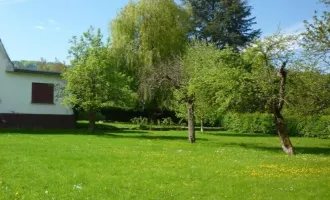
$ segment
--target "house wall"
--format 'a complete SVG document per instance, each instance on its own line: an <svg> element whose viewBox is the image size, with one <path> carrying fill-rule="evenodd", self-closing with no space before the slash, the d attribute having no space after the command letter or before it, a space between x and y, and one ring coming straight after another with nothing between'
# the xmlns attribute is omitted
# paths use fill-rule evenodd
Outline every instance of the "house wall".
<svg viewBox="0 0 330 200"><path fill-rule="evenodd" d="M65 115L72 115L73 113L72 109L69 109L62 105L61 99L57 98L59 90L58 87L55 87L54 96L54 104L31 104L32 92L32 82L43 83L47 83L64 86L59 76L53 75L34 74L11 72L7 72L1 69L0 76L0 113L11 113L34 114L42 114Z"/></svg>
<svg viewBox="0 0 330 200"><path fill-rule="evenodd" d="M41 74L21 72L13 72L13 66L0 40L0 127L32 127L49 128L47 127L72 128L75 126L75 119L73 114L73 110L62 105L61 100L58 96L59 90L57 86L63 87L64 85L59 75L49 74ZM55 84L54 97L54 104L35 104L31 103L32 97L32 82ZM6 123L2 123L2 121L6 121Z"/></svg>

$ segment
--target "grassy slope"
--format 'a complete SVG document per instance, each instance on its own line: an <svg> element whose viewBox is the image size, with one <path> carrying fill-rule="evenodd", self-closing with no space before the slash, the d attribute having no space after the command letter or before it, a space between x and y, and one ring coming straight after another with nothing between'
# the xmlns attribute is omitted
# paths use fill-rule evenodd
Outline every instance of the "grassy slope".
<svg viewBox="0 0 330 200"><path fill-rule="evenodd" d="M0 199L130 199L330 199L330 140L323 140L307 138L293 138L293 142L297 148L298 155L291 157L284 155L279 148L278 138L264 135L247 135L228 133L224 132L220 133L198 134L198 143L192 145L187 142L185 132L126 132L89 135L81 131L69 132L43 132L3 131L0 135Z"/></svg>

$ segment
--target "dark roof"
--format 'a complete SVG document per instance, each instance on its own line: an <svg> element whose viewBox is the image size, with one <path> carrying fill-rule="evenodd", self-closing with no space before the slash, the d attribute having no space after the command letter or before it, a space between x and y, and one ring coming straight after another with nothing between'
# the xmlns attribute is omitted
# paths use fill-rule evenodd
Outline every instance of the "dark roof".
<svg viewBox="0 0 330 200"><path fill-rule="evenodd" d="M61 75L61 72L55 71L38 70L36 70L26 69L14 67L14 72L30 73L39 74L54 75Z"/></svg>

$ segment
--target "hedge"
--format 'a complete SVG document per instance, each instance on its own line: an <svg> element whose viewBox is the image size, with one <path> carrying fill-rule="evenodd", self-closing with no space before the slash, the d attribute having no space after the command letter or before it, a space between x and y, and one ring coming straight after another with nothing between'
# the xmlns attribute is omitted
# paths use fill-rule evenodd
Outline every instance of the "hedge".
<svg viewBox="0 0 330 200"><path fill-rule="evenodd" d="M314 137L326 139L330 139L330 117L329 115L327 116L291 116L287 117L288 131L290 135L304 137Z"/></svg>
<svg viewBox="0 0 330 200"><path fill-rule="evenodd" d="M272 134L276 134L276 130L275 123L273 115L269 114L259 113L230 113L225 115L221 118L222 126L228 130L241 133L257 133ZM287 124L287 130L290 136L309 137L314 137L326 139L330 139L330 115L326 116L284 116Z"/></svg>
<svg viewBox="0 0 330 200"><path fill-rule="evenodd" d="M222 123L223 127L230 131L232 131L242 133L258 133L271 134L275 134L275 125L273 116L269 114L259 113L231 113L224 115L222 118Z"/></svg>

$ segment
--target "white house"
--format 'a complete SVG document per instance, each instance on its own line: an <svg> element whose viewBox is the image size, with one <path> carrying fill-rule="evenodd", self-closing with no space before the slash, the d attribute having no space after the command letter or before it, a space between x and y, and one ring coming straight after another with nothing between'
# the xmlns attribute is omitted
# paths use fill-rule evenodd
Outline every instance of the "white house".
<svg viewBox="0 0 330 200"><path fill-rule="evenodd" d="M75 128L75 119L73 110L65 107L61 102L57 95L59 91L57 86L63 86L63 81L61 81L60 73L58 72L31 70L16 68L11 61L0 39L0 127L35 128Z"/></svg>

